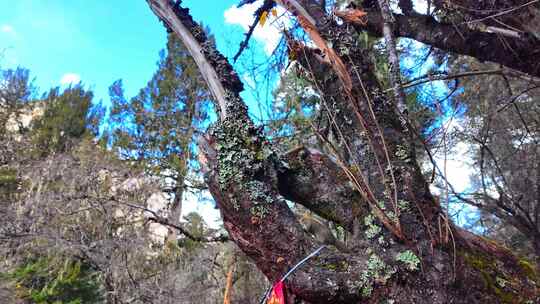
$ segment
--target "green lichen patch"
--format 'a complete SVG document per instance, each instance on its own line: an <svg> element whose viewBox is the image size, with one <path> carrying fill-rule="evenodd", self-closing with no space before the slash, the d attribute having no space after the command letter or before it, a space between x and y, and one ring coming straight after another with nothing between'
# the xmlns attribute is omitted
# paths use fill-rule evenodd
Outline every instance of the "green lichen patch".
<svg viewBox="0 0 540 304"><path fill-rule="evenodd" d="M405 264L406 268L411 271L415 271L419 269L420 261L420 260L411 250L407 250L403 252L401 252L396 256L396 260L404 264Z"/></svg>
<svg viewBox="0 0 540 304"><path fill-rule="evenodd" d="M0 169L0 196L4 196L5 195L10 196L14 194L14 192L16 192L20 182L19 178L17 176L17 170L11 168L5 167L1 168Z"/></svg>
<svg viewBox="0 0 540 304"><path fill-rule="evenodd" d="M495 280L498 287L502 288L506 287L506 286L508 283L508 281L503 278L497 276Z"/></svg>
<svg viewBox="0 0 540 304"><path fill-rule="evenodd" d="M507 273L497 260L490 256L480 253L468 252L462 254L465 263L476 271L480 273L480 276L486 289L493 293L500 301L502 303L526 303L528 296L521 291L521 287L523 282L521 277L511 273ZM529 293L534 295L534 292Z"/></svg>
<svg viewBox="0 0 540 304"><path fill-rule="evenodd" d="M324 264L321 265L322 268L328 270L336 272L344 272L348 271L349 266L348 262L344 260L339 260L341 261L328 261Z"/></svg>
<svg viewBox="0 0 540 304"><path fill-rule="evenodd" d="M235 210L240 211L240 208L247 208L252 217L262 219L271 211L269 207L277 198L271 184L275 178L277 182L274 164L279 161L269 145L262 135L261 130L242 117L234 117L244 110L238 110L228 109L231 116L223 120L217 128L213 130L213 135L216 139L216 148L218 164L218 180L221 190L229 194L229 198Z"/></svg>
<svg viewBox="0 0 540 304"><path fill-rule="evenodd" d="M0 187L6 185L12 184L17 182L17 170L11 168L5 167L1 168L0 169Z"/></svg>
<svg viewBox="0 0 540 304"><path fill-rule="evenodd" d="M410 203L408 201L402 200L398 200L398 209L402 212L406 212L410 210Z"/></svg>
<svg viewBox="0 0 540 304"><path fill-rule="evenodd" d="M406 147L402 145L398 145L396 148L395 154L397 158L403 161L407 161L409 158L409 153L407 147Z"/></svg>
<svg viewBox="0 0 540 304"><path fill-rule="evenodd" d="M520 259L518 262L519 266L521 267L521 271L531 280L535 282L538 282L538 277L534 267L530 262L525 259Z"/></svg>
<svg viewBox="0 0 540 304"><path fill-rule="evenodd" d="M375 216L371 214L368 214L368 215L364 217L364 224L366 227L365 232L364 232L366 236L369 240L374 238L382 232L382 228L378 225L375 222Z"/></svg>
<svg viewBox="0 0 540 304"><path fill-rule="evenodd" d="M366 269L361 274L359 279L360 287L360 292L363 297L369 297L373 290L375 284L379 284L384 285L392 276L396 271L394 268L384 262L379 256L375 254L371 254L366 264Z"/></svg>

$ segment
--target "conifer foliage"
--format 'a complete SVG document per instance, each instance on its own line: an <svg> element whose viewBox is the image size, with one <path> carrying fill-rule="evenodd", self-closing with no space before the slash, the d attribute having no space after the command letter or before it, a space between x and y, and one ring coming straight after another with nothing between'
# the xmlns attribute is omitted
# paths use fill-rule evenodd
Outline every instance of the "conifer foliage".
<svg viewBox="0 0 540 304"><path fill-rule="evenodd" d="M135 160L151 174L162 178L164 182L163 190L170 195L171 201L168 218L173 224L177 224L180 219L182 200L188 173L193 164L194 147L193 140L207 118L206 111L209 94L195 64L186 49L176 35L171 33L168 37L167 48L161 52L156 71L146 87L142 88L137 96L128 101L124 96L121 80L116 81L110 88L110 94L112 103L111 124L109 134L114 148L126 159ZM175 238L175 232L171 229L171 240Z"/></svg>

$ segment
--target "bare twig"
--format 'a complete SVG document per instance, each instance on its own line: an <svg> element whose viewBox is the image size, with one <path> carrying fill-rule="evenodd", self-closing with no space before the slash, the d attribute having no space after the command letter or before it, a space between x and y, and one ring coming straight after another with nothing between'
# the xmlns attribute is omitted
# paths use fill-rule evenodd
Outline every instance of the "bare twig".
<svg viewBox="0 0 540 304"><path fill-rule="evenodd" d="M485 17L465 22L461 23L464 24L468 24L480 22L488 19L497 17L508 14L515 11L531 5L540 2L540 0L535 0L528 2L510 9Z"/></svg>
<svg viewBox="0 0 540 304"><path fill-rule="evenodd" d="M247 46L252 35L263 14L263 13L267 12L275 6L275 2L272 0L265 0L262 6L258 8L254 14L255 18L248 31L245 35L245 39L241 42L240 47L236 54L235 54L233 58L233 62L236 62L239 57ZM244 1L237 6L239 7L256 1Z"/></svg>
<svg viewBox="0 0 540 304"><path fill-rule="evenodd" d="M131 208L138 209L142 211L150 213L153 216L148 218L148 220L169 227L174 228L191 240L198 242L225 242L229 240L227 236L223 235L220 235L216 237L208 237L196 236L194 235L183 227L169 222L168 220L160 215L156 212L152 210L145 207L129 203L124 202L114 201L119 205L123 205Z"/></svg>

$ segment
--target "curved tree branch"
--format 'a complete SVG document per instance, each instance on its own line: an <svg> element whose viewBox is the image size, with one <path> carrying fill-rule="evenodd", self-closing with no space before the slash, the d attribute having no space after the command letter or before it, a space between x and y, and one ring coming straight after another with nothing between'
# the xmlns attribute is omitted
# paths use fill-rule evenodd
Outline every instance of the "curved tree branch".
<svg viewBox="0 0 540 304"><path fill-rule="evenodd" d="M474 57L481 61L489 61L501 64L533 76L540 76L540 63L537 59L540 54L540 40L534 37L525 36L521 37L504 37L497 33L472 29L466 24L457 25L441 23L430 16L422 15L413 15L407 16L394 14L395 24L394 33L396 37L410 38L446 51L463 55ZM351 17L351 11L344 11L336 12L336 15L354 26L359 31L367 30L370 34L381 37L383 36L383 18L381 13L372 10L367 12L367 17L360 22ZM505 40L505 45L500 41Z"/></svg>
<svg viewBox="0 0 540 304"><path fill-rule="evenodd" d="M211 87L220 98L218 105L222 111L221 119L208 135L200 138L201 162L205 169L205 179L220 211L230 237L271 281L278 279L292 266L320 245L304 231L284 199L290 197L316 208L318 204L310 200L305 184L310 182L295 170L314 164L313 172L307 172L308 177L332 167L323 160L319 170L317 153L308 152L300 166L295 168L293 162L306 153L290 154L288 160L277 155L259 130L248 117L247 108L239 96L238 78L229 64L206 39L200 27L194 23L187 10L180 8L166 0L147 0L154 11L183 40L193 46L189 49L193 56L200 56L202 72L219 84ZM402 303L441 303L445 300L457 303L466 303L473 300L494 301L496 294L484 291L480 273L460 260L461 283L474 291L472 296L465 295L448 276L457 270L452 270L451 247L446 243L438 243L428 237L427 229L439 220L439 207L430 194L419 168L413 159L399 158L396 150L403 141L403 131L385 97L374 96L381 89L368 71L369 62L362 61L361 49L352 49L352 58L359 60L359 73L354 62L343 62L340 78L332 75L335 92L342 103L344 96L359 96L355 84L366 86L377 109L371 111L381 115L372 119L384 122L384 133L390 138L391 160L396 166L396 172L402 183L399 190L399 198L409 200L411 206L396 216L406 225L406 235L411 238L405 243L398 242L371 213L363 217L366 234L361 236L351 253L344 253L331 246L314 259L303 265L286 283L293 295L311 303L352 303L360 301L377 302L381 299L398 299ZM341 43L340 38L352 36L348 29L339 28L325 13L316 1L307 6L298 0L283 0L294 13L305 20L320 37L334 33L332 43L338 47ZM283 177L290 178L285 182L297 183L306 188L296 191L292 189L283 190ZM346 208L353 210L354 205L349 203L334 217L347 225ZM336 171L318 179L322 181L343 181ZM471 250L455 229L458 250ZM342 191L336 190L333 195L339 198L350 189L344 186ZM364 103L356 106L362 111L369 111L370 104ZM513 259L509 258L500 266L509 270ZM314 197L324 204L323 194L316 191ZM354 85L343 90L348 76ZM479 241L487 250L496 251L485 242ZM320 46L325 51L332 51L332 46ZM375 122L365 126L373 132ZM378 209L387 208L383 201ZM318 26L325 24L324 33ZM376 153L382 154L379 144ZM364 100L352 99L356 104ZM342 55L334 52L335 59Z"/></svg>
<svg viewBox="0 0 540 304"><path fill-rule="evenodd" d="M213 49L203 47L202 43L209 43L203 30L194 23L187 11L171 1L151 0L146 0L152 10L161 20L167 24L170 29L174 30L181 39L190 53L199 68L213 95L217 102L217 107L220 113L222 120L228 116L227 109L227 99L225 86L221 81L224 75L218 75L218 70L222 74L228 74L229 83L229 88L234 92L238 92L243 89L242 84L238 77L232 68L226 64L219 66L212 66L205 53L205 51ZM226 61L225 58L219 58L220 54L209 54L218 57L213 59L214 63Z"/></svg>

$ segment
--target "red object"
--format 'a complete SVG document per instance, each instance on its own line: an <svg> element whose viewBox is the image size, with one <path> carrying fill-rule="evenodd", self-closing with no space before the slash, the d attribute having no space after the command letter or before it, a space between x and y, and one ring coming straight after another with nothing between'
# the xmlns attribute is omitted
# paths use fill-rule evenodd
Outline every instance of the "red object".
<svg viewBox="0 0 540 304"><path fill-rule="evenodd" d="M280 281L273 286L270 298L267 302L267 304L286 304L285 299L285 289L286 291L285 284L281 281Z"/></svg>

